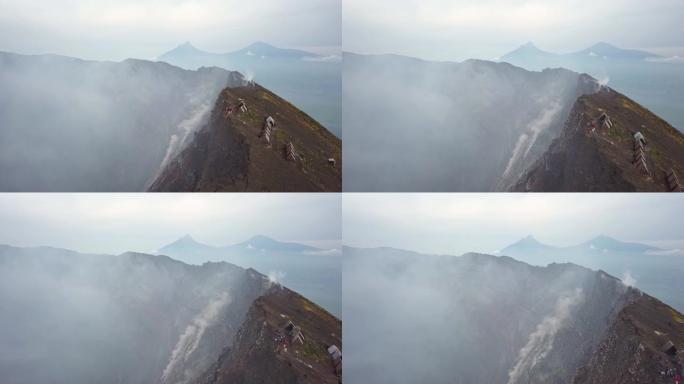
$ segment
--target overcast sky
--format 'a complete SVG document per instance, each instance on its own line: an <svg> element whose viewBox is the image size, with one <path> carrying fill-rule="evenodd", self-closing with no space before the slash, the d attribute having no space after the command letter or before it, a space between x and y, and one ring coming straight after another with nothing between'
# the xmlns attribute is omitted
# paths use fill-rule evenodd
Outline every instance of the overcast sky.
<svg viewBox="0 0 684 384"><path fill-rule="evenodd" d="M257 234L263 234L282 241L298 241L323 247L338 247L341 234L340 219L341 199L339 194L282 194L278 193L214 194L4 194L0 198L0 243L18 246L52 246L85 252L117 254L127 251L151 252L187 234L201 242L213 245L227 245L243 241Z"/></svg>
<svg viewBox="0 0 684 384"><path fill-rule="evenodd" d="M684 14L684 2L680 0L491 0L373 0L344 0L343 13L343 47L345 51L361 53L395 53L437 60L461 60L469 58L492 59L500 56L529 41L535 42L540 48L556 52L569 52L582 49L602 40L627 48L684 47L684 24L681 19ZM682 52L681 48L672 48L671 52Z"/></svg>
<svg viewBox="0 0 684 384"><path fill-rule="evenodd" d="M224 52L241 48L254 41L265 41L275 45L288 47L339 46L341 42L341 0L93 0L0 0L0 50L30 54L53 53L89 59L121 60L127 58L154 58L186 41L190 41L200 49L218 52Z"/></svg>
<svg viewBox="0 0 684 384"><path fill-rule="evenodd" d="M428 253L441 253L458 255L471 251L489 253L499 250L532 233L541 242L558 246L575 245L602 234L626 241L641 241L665 247L682 247L684 236L682 221L684 214L684 200L677 194L517 194L509 193L487 194L345 194L343 198L343 241L345 245L364 247L388 246Z"/></svg>

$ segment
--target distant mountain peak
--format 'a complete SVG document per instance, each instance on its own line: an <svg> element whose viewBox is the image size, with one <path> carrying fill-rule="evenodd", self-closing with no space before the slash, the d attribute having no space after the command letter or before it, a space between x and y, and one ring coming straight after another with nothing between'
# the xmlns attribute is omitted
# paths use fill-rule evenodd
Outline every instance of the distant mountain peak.
<svg viewBox="0 0 684 384"><path fill-rule="evenodd" d="M620 59L641 59L658 57L660 56L648 52L630 49L624 49L604 41L598 42L587 48L576 52L564 54L558 54L541 50L534 43L530 41L503 56L502 59L513 60L519 59L542 58L556 58L584 56L591 56Z"/></svg>
<svg viewBox="0 0 684 384"><path fill-rule="evenodd" d="M209 246L196 241L190 234L186 234L169 244L159 249L156 253L159 254L163 254L167 252L171 252L177 249L184 249L207 248L212 248Z"/></svg>
<svg viewBox="0 0 684 384"><path fill-rule="evenodd" d="M624 59L641 59L659 57L658 55L648 52L631 49L624 49L607 42L602 41L595 44L590 47L580 51L576 54L588 55L611 58Z"/></svg>
<svg viewBox="0 0 684 384"><path fill-rule="evenodd" d="M608 236L604 234L600 234L592 239L591 241L606 241L619 242L619 241L612 237Z"/></svg>
<svg viewBox="0 0 684 384"><path fill-rule="evenodd" d="M600 41L591 46L590 48L600 49L602 48L619 49L618 47L612 44L602 41Z"/></svg>
<svg viewBox="0 0 684 384"><path fill-rule="evenodd" d="M555 56L555 54L544 51L537 47L533 42L529 41L512 51L503 56L502 59L508 59L523 56L527 57L528 56Z"/></svg>
<svg viewBox="0 0 684 384"><path fill-rule="evenodd" d="M246 48L255 49L265 48L268 49L277 49L276 47L271 44L261 41L255 41L246 47Z"/></svg>
<svg viewBox="0 0 684 384"><path fill-rule="evenodd" d="M544 52L539 48L531 41L530 41L526 43L517 48L515 51L522 52Z"/></svg>
<svg viewBox="0 0 684 384"><path fill-rule="evenodd" d="M190 41L187 41L166 52L158 57L161 59L167 59L176 56L202 55L207 54L207 53L195 47Z"/></svg>
<svg viewBox="0 0 684 384"><path fill-rule="evenodd" d="M531 234L504 248L500 253L505 254L512 252L525 251L541 251L548 250L554 248L554 247L540 242Z"/></svg>
<svg viewBox="0 0 684 384"><path fill-rule="evenodd" d="M200 51L198 48L193 45L190 41L187 41L177 46L174 50L181 50L190 52L191 51Z"/></svg>
<svg viewBox="0 0 684 384"><path fill-rule="evenodd" d="M628 242L624 242L603 234L602 234L590 240L583 245L596 249L617 251L640 252L659 250L659 248L643 244Z"/></svg>
<svg viewBox="0 0 684 384"><path fill-rule="evenodd" d="M535 235L530 234L525 237L521 239L517 242L517 244L540 245L546 245L537 240L539 239L533 236Z"/></svg>
<svg viewBox="0 0 684 384"><path fill-rule="evenodd" d="M259 234L252 237L248 239L245 243L277 243L278 241L270 237L263 235Z"/></svg>
<svg viewBox="0 0 684 384"><path fill-rule="evenodd" d="M196 243L197 241L189 234L185 234L184 236L179 239L179 241L187 242L191 242Z"/></svg>

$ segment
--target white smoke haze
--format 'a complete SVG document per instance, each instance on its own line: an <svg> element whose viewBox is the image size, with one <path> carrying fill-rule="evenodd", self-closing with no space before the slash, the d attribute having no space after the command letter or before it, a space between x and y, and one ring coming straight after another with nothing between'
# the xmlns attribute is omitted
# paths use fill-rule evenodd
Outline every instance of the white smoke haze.
<svg viewBox="0 0 684 384"><path fill-rule="evenodd" d="M164 369L161 378L161 382L167 382L179 364L188 360L196 349L201 341L205 331L208 327L216 322L222 310L230 303L231 299L228 292L223 292L219 297L212 299L201 312L194 317L181 335L172 352L168 364ZM190 381L193 372L183 371L180 375Z"/></svg>
<svg viewBox="0 0 684 384"><path fill-rule="evenodd" d="M540 116L530 124L529 129L532 133L532 136L530 142L526 147L524 155L527 156L534 144L540 134L547 129L548 129L557 114L561 111L562 107L561 103L557 100L547 102L547 101L540 102L539 104L547 105L547 108L541 112Z"/></svg>
<svg viewBox="0 0 684 384"><path fill-rule="evenodd" d="M506 178L510 177L511 170L524 158L528 156L540 134L548 129L562 109L562 104L557 100L552 100L548 102L543 99L537 102L541 105L548 105L548 108L542 110L537 118L529 123L528 131L520 136L514 148L513 153L501 177Z"/></svg>
<svg viewBox="0 0 684 384"><path fill-rule="evenodd" d="M442 383L465 382L527 382L523 376L543 377L547 373L565 369L570 375L593 348L593 340L599 340L613 305L619 305L624 290L616 279L602 279L593 271L571 265L556 265L543 268L529 266L507 257L467 254L459 257L427 255L389 248L365 249L345 248L343 292L343 322L346 353L345 382L411 383L418 382ZM571 341L580 332L585 341L580 346ZM602 292L588 297L584 292ZM482 361L488 361L485 370Z"/></svg>
<svg viewBox="0 0 684 384"><path fill-rule="evenodd" d="M628 270L626 271L625 271L621 278L622 281L626 286L633 287L635 286L637 282L635 278L634 278L629 270Z"/></svg>
<svg viewBox="0 0 684 384"><path fill-rule="evenodd" d="M254 81L255 79L255 72L252 70L246 70L244 74L245 78L245 80L249 83Z"/></svg>
<svg viewBox="0 0 684 384"><path fill-rule="evenodd" d="M128 60L121 62L93 62L52 55L28 56L0 52L0 171L3 175L0 190L9 191L141 191L156 174L163 163L168 162L185 143L190 135L204 120L213 106L217 96L224 87L242 85L242 75L215 68L187 71L167 64L138 60Z"/></svg>
<svg viewBox="0 0 684 384"><path fill-rule="evenodd" d="M0 370L3 382L30 383L52 382L56 384L85 383L183 383L196 373L205 371L218 357L242 322L251 303L264 292L262 287L242 269L223 263L190 266L163 256L127 253L121 255L85 254L50 247L18 248L2 245L0 249L0 302L4 303L0 316ZM28 361L33 369L23 369Z"/></svg>
<svg viewBox="0 0 684 384"><path fill-rule="evenodd" d="M449 62L431 62L408 57L389 55L364 56L346 53L343 62L343 79L344 155L345 191L397 191L410 192L485 191L506 190L530 164L539 158L558 135L578 96L597 90L579 82L579 74L560 69L531 72L503 63L469 60L461 63Z"/></svg>
<svg viewBox="0 0 684 384"><path fill-rule="evenodd" d="M529 337L527 344L520 350L518 359L515 365L509 373L508 384L513 384L518 383L521 375L525 372L529 372L541 361L546 357L553 347L554 337L571 315L571 309L581 303L584 299L582 288L578 288L573 292L565 294L558 299L554 312L550 315L546 317L538 324L536 329Z"/></svg>
<svg viewBox="0 0 684 384"><path fill-rule="evenodd" d="M179 140L178 135L174 134L170 137L168 146L164 157L160 165L158 172L161 172L168 164L171 159L178 153L179 148Z"/></svg>
<svg viewBox="0 0 684 384"><path fill-rule="evenodd" d="M283 280L286 276L286 273L282 271L269 271L268 275L267 275L270 285L275 285L279 286Z"/></svg>

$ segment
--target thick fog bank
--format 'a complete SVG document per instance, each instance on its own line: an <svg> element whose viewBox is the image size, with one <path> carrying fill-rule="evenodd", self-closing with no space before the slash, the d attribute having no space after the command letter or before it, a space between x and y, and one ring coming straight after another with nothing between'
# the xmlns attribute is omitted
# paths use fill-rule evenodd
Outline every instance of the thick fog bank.
<svg viewBox="0 0 684 384"><path fill-rule="evenodd" d="M470 60L462 63L430 62L399 56L363 56L345 53L343 65L344 173L344 189L348 191L484 191L503 190L545 151L561 129L577 97L598 90L598 84L591 79L569 71L560 69L532 72L504 63Z"/></svg>
<svg viewBox="0 0 684 384"><path fill-rule="evenodd" d="M519 383L542 382L551 378L558 383L570 383L578 367L586 363L613 317L633 291L613 277L569 264L556 264L545 268L535 267L504 257L470 254L459 257L422 255L394 249L345 249L343 292L343 322L346 353L345 366L345 383L414 383L419 382L442 383Z"/></svg>
<svg viewBox="0 0 684 384"><path fill-rule="evenodd" d="M94 62L52 55L29 56L0 52L0 187L1 191L143 191L164 163L180 149L191 132L207 118L218 94L224 87L244 84L243 75L215 68L204 68L197 71L188 71L166 64L131 59L120 62Z"/></svg>
<svg viewBox="0 0 684 384"><path fill-rule="evenodd" d="M217 359L223 348L229 345L253 301L272 285L265 277L226 263L190 266L166 257L129 253L118 256L89 255L51 248L17 248L0 245L0 378L7 383L52 383L59 384L120 383L159 384L186 383L205 371Z"/></svg>

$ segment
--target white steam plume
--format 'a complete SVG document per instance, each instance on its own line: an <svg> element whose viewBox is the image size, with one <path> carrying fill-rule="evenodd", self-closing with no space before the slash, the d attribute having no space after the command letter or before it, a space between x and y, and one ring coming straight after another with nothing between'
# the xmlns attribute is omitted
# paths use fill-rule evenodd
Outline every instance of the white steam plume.
<svg viewBox="0 0 684 384"><path fill-rule="evenodd" d="M161 382L166 384L180 363L187 361L190 356L195 350L199 344L206 329L216 321L221 309L230 303L231 299L228 293L226 291L218 297L211 300L203 310L192 319L179 339L173 350L169 361L162 374Z"/></svg>
<svg viewBox="0 0 684 384"><path fill-rule="evenodd" d="M539 362L543 360L552 349L555 336L562 327L570 315L571 309L584 300L584 295L582 290L578 288L573 292L562 296L557 300L554 312L550 315L544 318L537 326L535 331L530 335L526 344L519 352L518 358L516 364L509 372L508 384L513 384L518 382L522 375L535 367Z"/></svg>
<svg viewBox="0 0 684 384"><path fill-rule="evenodd" d="M636 283L636 279L632 276L630 271L628 270L624 272L622 277L621 278L623 284L630 287L634 287Z"/></svg>
<svg viewBox="0 0 684 384"><path fill-rule="evenodd" d="M272 285L281 285L281 283L285 276L286 276L285 272L281 271L269 271L268 276L269 284Z"/></svg>
<svg viewBox="0 0 684 384"><path fill-rule="evenodd" d="M503 174L503 178L508 177L516 164L527 156L537 140L538 136L544 131L547 130L555 118L562 108L561 103L555 100L548 108L542 111L536 119L531 122L529 127L526 132L519 137L514 148L513 153L507 165Z"/></svg>

